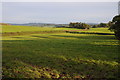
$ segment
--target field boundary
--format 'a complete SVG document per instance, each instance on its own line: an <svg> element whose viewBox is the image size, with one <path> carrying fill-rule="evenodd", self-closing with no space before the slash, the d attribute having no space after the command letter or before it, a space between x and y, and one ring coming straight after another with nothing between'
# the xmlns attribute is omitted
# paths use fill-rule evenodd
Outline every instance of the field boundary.
<svg viewBox="0 0 120 80"><path fill-rule="evenodd" d="M70 31L66 31L66 33L70 33L81 34L92 34L105 35L114 35L114 33L106 33L94 32L78 32Z"/></svg>

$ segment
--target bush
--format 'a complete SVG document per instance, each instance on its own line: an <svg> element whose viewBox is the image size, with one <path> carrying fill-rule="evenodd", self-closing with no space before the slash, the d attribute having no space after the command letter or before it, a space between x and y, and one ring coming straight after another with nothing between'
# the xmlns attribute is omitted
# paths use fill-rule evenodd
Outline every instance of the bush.
<svg viewBox="0 0 120 80"><path fill-rule="evenodd" d="M75 23L70 23L69 26L70 28L74 28L83 29L89 29L91 26L85 23L83 23L79 22L81 23L77 22Z"/></svg>
<svg viewBox="0 0 120 80"><path fill-rule="evenodd" d="M118 15L114 17L112 21L113 23L113 24L109 29L109 30L114 31L115 35L118 40L120 40L120 15Z"/></svg>

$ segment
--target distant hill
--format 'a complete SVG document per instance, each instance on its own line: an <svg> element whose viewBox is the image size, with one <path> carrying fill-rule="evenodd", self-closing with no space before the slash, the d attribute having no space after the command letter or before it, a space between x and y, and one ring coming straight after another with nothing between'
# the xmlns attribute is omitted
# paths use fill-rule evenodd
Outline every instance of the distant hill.
<svg viewBox="0 0 120 80"><path fill-rule="evenodd" d="M27 26L31 26L35 27L33 26L42 27L68 27L70 25L68 24L60 24L48 23L26 23L22 24L12 23L0 23L0 25L18 25ZM97 23L86 23L92 26L95 25L97 25Z"/></svg>
<svg viewBox="0 0 120 80"><path fill-rule="evenodd" d="M98 25L98 23L85 23L92 26L94 25Z"/></svg>
<svg viewBox="0 0 120 80"><path fill-rule="evenodd" d="M13 25L19 25L28 26L32 26L45 27L65 27L69 25L67 24L54 24L50 23L52 24L48 23L27 23L23 24L10 24Z"/></svg>

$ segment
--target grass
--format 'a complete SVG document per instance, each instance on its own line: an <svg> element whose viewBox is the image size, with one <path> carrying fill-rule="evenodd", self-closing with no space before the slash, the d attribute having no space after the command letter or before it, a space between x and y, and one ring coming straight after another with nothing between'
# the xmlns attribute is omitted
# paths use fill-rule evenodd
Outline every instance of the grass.
<svg viewBox="0 0 120 80"><path fill-rule="evenodd" d="M93 32L96 33L94 32L98 33L96 32L103 33L114 33L109 30L107 29L109 28L93 28L87 31L86 32ZM82 32L84 32L86 31L79 31Z"/></svg>
<svg viewBox="0 0 120 80"><path fill-rule="evenodd" d="M28 32L33 31L31 32L35 31L33 32L38 31L53 31L66 30L79 30L77 29L65 28L61 28L47 27L38 27L24 26L19 26L13 25L9 25L5 26L7 25L2 25L2 26L0 29L1 30L2 29L3 34L4 33L11 32Z"/></svg>
<svg viewBox="0 0 120 80"><path fill-rule="evenodd" d="M25 35L7 36L3 36L2 42L3 44L3 49L2 47L3 53L3 59L2 63L3 69L3 78L78 78L82 79L84 78L88 79L93 78L97 79L100 78L117 78L118 76L119 58L118 60L119 54L119 50L120 44L119 46L119 41L115 39L114 35L107 35L87 34L78 34L62 32L63 33L37 33ZM110 32L105 28L98 28L94 29L90 29L91 33L92 31L101 32L101 30L106 33L106 32ZM52 29L44 28L40 28L41 32L43 30L52 30ZM65 28L61 28L61 30L68 30ZM6 32L13 32L11 28L10 30ZM25 31L25 29L21 30L19 31ZM5 30L7 30L7 26L5 27L6 29ZM57 28L53 29L54 31ZM31 31L33 31L32 28ZM4 26L3 29L4 30Z"/></svg>

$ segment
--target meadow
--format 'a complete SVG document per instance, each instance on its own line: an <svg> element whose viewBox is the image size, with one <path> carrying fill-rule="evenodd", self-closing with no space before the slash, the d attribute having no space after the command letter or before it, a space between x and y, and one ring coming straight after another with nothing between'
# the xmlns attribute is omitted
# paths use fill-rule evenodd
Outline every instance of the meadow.
<svg viewBox="0 0 120 80"><path fill-rule="evenodd" d="M2 33L0 34L3 34L1 41L2 39L2 63L3 75L2 73L3 78L61 78L72 78L70 79L76 78L89 80L91 78L97 79L101 78L106 79L113 78L117 78L119 77L118 73L119 61L119 47L120 49L119 41L115 38L114 33L109 31L108 28L92 28L89 30L83 30L72 28L56 28L40 27L20 26L16 26L8 25L6 26L2 26ZM98 34L96 33L108 33L106 34ZM85 33L80 33L83 32Z"/></svg>

